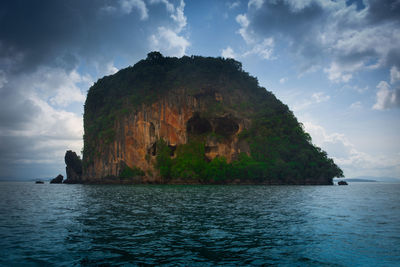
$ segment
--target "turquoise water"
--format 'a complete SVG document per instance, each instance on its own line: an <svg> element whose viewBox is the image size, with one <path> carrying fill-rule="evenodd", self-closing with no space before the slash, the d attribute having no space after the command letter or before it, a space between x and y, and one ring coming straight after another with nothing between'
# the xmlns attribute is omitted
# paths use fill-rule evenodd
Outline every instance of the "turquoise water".
<svg viewBox="0 0 400 267"><path fill-rule="evenodd" d="M400 184L356 183L345 186L170 186L66 185L2 182L0 186L0 266L26 265L89 266L160 264L200 266L229 265L252 265L275 264L293 266L400 266Z"/></svg>

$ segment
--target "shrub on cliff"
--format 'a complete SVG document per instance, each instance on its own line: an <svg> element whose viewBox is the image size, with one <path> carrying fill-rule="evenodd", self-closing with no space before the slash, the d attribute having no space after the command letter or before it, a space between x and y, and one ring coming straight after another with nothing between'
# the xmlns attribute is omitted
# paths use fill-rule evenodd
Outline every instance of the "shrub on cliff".
<svg viewBox="0 0 400 267"><path fill-rule="evenodd" d="M132 178L139 176L143 176L146 174L139 168L134 166L134 167L125 166L123 170L121 172L119 176L119 178L123 179L127 179Z"/></svg>
<svg viewBox="0 0 400 267"><path fill-rule="evenodd" d="M162 139L160 139L157 143L157 152L156 163L156 167L160 172L160 174L163 178L168 179L171 177L171 168L172 166L171 151L166 142Z"/></svg>

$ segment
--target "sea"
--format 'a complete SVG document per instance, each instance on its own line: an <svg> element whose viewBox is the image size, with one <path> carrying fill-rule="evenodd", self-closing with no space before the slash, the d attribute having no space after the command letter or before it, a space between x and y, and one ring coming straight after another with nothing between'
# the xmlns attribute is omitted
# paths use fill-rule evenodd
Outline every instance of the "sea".
<svg viewBox="0 0 400 267"><path fill-rule="evenodd" d="M155 265L178 266L259 266L263 265L294 266L400 266L400 184L370 183L351 183L347 186L273 186L215 185L90 185L36 184L32 182L0 182L0 266L132 266Z"/></svg>

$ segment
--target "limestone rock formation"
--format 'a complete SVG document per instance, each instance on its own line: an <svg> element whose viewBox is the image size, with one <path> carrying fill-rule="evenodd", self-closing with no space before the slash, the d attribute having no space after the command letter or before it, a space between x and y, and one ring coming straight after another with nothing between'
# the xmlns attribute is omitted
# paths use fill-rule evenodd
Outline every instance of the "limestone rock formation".
<svg viewBox="0 0 400 267"><path fill-rule="evenodd" d="M63 178L65 178L60 174L49 182L51 183L49 184L61 184L63 182Z"/></svg>
<svg viewBox="0 0 400 267"><path fill-rule="evenodd" d="M113 75L102 78L91 87L85 104L84 131L83 174L76 155L69 150L66 155L67 173L67 181L96 182L119 179L122 173L130 173L142 182L161 183L178 181L185 182L234 182L280 184L332 184L333 177L342 175L341 171L325 153L312 145L310 137L304 131L286 105L282 104L272 93L259 86L257 80L243 71L240 63L232 59L193 57L173 58L163 57L159 52L151 52L146 59Z"/></svg>
<svg viewBox="0 0 400 267"><path fill-rule="evenodd" d="M126 115L116 120L115 125L116 138L109 144L107 150L99 157L95 157L93 165L86 169L85 176L89 179L96 179L97 177L118 176L121 166L131 163L143 170L150 170L155 173L154 165L157 149L157 140L162 139L166 140L169 147L174 151L178 145L186 144L191 135L199 135L213 132L228 137L222 141L218 143L216 135L207 136L206 144L206 157L210 160L218 156L224 156L229 162L241 152L249 153L249 147L240 143L238 136L243 128L249 123L245 118L235 117L231 114L216 114L207 118L201 117L200 112L207 110L207 104L203 99L188 95L185 91L181 90L167 95L158 101L150 105L143 105L134 113ZM145 178L155 182L158 178L153 176Z"/></svg>
<svg viewBox="0 0 400 267"><path fill-rule="evenodd" d="M67 184L81 183L82 181L82 162L75 152L68 150L65 155L66 171L67 179L63 182Z"/></svg>

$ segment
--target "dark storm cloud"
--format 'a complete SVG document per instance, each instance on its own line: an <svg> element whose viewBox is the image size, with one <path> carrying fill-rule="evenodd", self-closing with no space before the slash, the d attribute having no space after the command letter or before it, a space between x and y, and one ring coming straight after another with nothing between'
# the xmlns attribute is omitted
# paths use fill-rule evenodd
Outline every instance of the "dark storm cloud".
<svg viewBox="0 0 400 267"><path fill-rule="evenodd" d="M117 54L124 54L129 55L131 59L142 55L146 48L147 30L157 25L170 25L169 16L162 5L154 5L154 9L163 15L150 16L144 24L140 12L134 6L129 12L123 11L119 1L103 0L92 1L70 0L45 0L37 1L15 0L8 0L0 2L0 44L1 48L0 57L0 66L6 67L8 71L16 71L23 72L43 64L59 66L69 68L76 66L80 59L93 60L109 60Z"/></svg>
<svg viewBox="0 0 400 267"><path fill-rule="evenodd" d="M313 65L322 60L320 52L322 48L317 40L319 34L317 25L324 24L327 18L324 10L318 3L313 3L300 9L296 9L287 1L266 1L262 7L250 14L251 22L250 27L252 31L264 36L273 36L277 39L290 46L294 54L299 58L300 68L304 70L309 68ZM307 58L307 60L302 59Z"/></svg>
<svg viewBox="0 0 400 267"><path fill-rule="evenodd" d="M82 92L88 89L92 81L116 70L114 66L116 59L123 59L124 63L133 64L149 52L149 39L151 35L157 40L160 26L178 35L186 23L184 16L178 16L181 8L183 13L184 3L178 0L170 2L164 1L122 0L42 0L38 1L22 0L2 0L0 6L0 177L8 177L25 176L30 173L40 173L39 165L48 170L63 165L63 155L66 149L73 149L79 152L82 138L82 116L80 108L69 113L65 109L71 103L82 105L84 100ZM164 42L167 47L172 43ZM24 169L29 165L31 170ZM83 84L83 89L77 88Z"/></svg>
<svg viewBox="0 0 400 267"><path fill-rule="evenodd" d="M253 35L263 38L274 38L278 46L289 47L301 70L303 71L316 66L325 64L328 58L337 65L329 68L330 77L342 77L339 72L352 72L364 67L375 64L389 66L394 65L399 66L398 56L400 49L399 45L400 11L400 1L391 0L379 1L373 0L363 3L359 1L324 1L266 0L260 5L250 5L246 17L248 21L248 26L241 23L242 29L246 31L247 35Z"/></svg>
<svg viewBox="0 0 400 267"><path fill-rule="evenodd" d="M400 1L396 0L368 0L369 5L367 18L371 25L387 24L389 25L385 27L393 27L400 28ZM400 68L400 46L397 46L397 48L390 49L385 60L386 64L390 66L390 65L394 65Z"/></svg>
<svg viewBox="0 0 400 267"><path fill-rule="evenodd" d="M30 99L25 98L18 93L14 92L6 86L5 88L0 89L1 94L0 107L0 121L1 123L0 130L12 129L15 130L23 129L26 125L27 122L31 121L32 118L39 115L41 111L39 107L33 103Z"/></svg>
<svg viewBox="0 0 400 267"><path fill-rule="evenodd" d="M29 179L35 179L43 177L51 177L56 175L59 173L64 173L65 168L63 160L63 155L55 152L64 150L65 143L61 143L55 146L52 146L50 150L48 146L37 147L37 142L46 143L45 137L37 136L34 143L32 142L32 138L27 138L23 136L7 135L9 136L1 136L2 142L0 142L0 179L20 178ZM54 161L55 158L59 158L59 161Z"/></svg>
<svg viewBox="0 0 400 267"><path fill-rule="evenodd" d="M93 4L98 4L97 2L89 1L60 1L56 0L30 1L21 1L23 0L9 1L1 1L0 8L2 11L0 17L0 34L2 46L14 54L21 53L23 58L19 64L14 64L14 70L23 71L37 65L53 59L59 53L73 45L79 40L83 41L86 22L93 20L93 13L88 11L97 9ZM81 7L77 6L79 2L84 3Z"/></svg>
<svg viewBox="0 0 400 267"><path fill-rule="evenodd" d="M263 34L279 34L290 35L296 38L302 38L305 32L313 31L315 23L324 18L324 11L318 4L314 3L299 10L294 10L288 2L284 1L266 1L262 7L254 13L252 21L254 28L254 30Z"/></svg>
<svg viewBox="0 0 400 267"><path fill-rule="evenodd" d="M353 50L347 51L347 53L338 54L336 58L338 62L341 62L342 64L346 64L360 61L360 59L373 58L375 58L379 56L377 52L372 48L371 48L360 51L355 51Z"/></svg>
<svg viewBox="0 0 400 267"><path fill-rule="evenodd" d="M369 0L368 2L369 6L368 13L368 19L373 23L377 23L389 21L396 21L398 24L400 21L400 1L396 0Z"/></svg>
<svg viewBox="0 0 400 267"><path fill-rule="evenodd" d="M393 65L397 66L398 69L400 69L400 49L391 49L388 54L387 59L387 61L386 59L388 66Z"/></svg>

